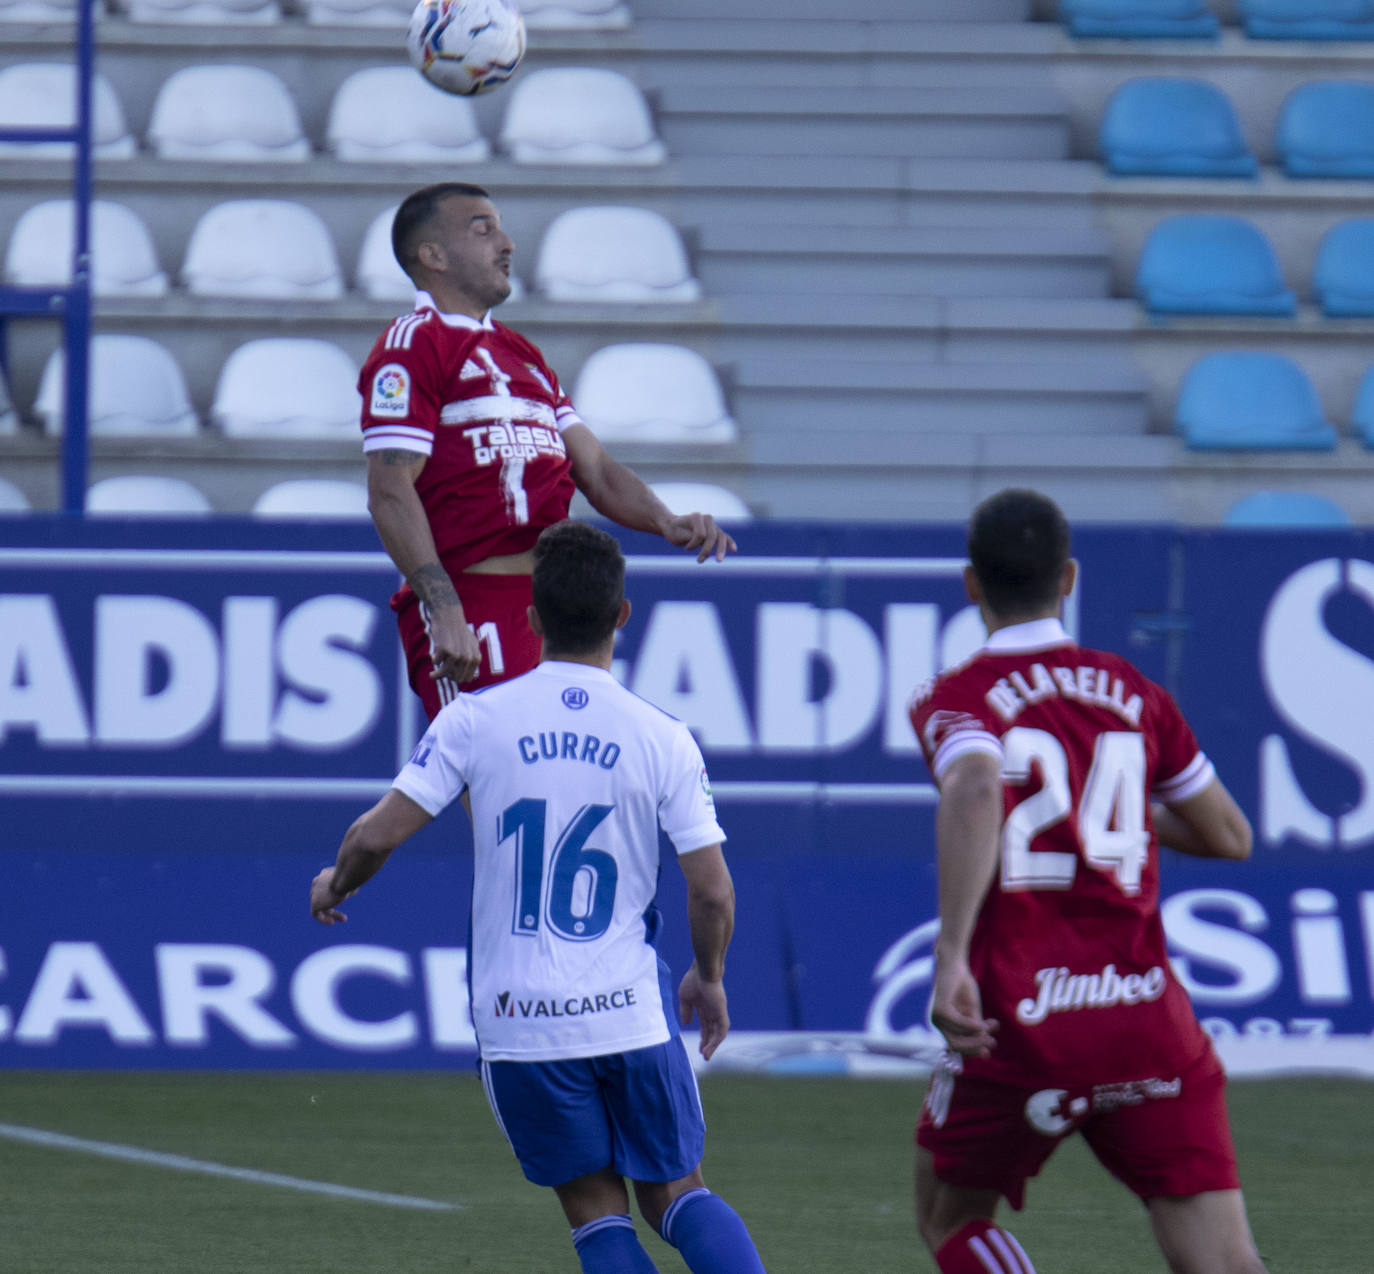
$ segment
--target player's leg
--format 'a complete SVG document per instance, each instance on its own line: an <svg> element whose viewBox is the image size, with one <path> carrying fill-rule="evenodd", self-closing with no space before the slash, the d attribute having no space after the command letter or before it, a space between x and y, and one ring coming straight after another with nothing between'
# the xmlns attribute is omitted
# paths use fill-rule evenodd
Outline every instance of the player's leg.
<svg viewBox="0 0 1374 1274"><path fill-rule="evenodd" d="M699 1166L688 1176L667 1182L635 1182L636 1199L645 1218L670 1245L676 1248L693 1274L764 1274L764 1267L745 1223L727 1202L706 1187Z"/></svg>
<svg viewBox="0 0 1374 1274"><path fill-rule="evenodd" d="M1221 1190L1184 1197L1157 1197L1147 1202L1151 1223L1156 1239L1174 1274L1265 1274L1265 1268L1254 1243L1240 1190Z"/></svg>
<svg viewBox="0 0 1374 1274"><path fill-rule="evenodd" d="M916 1223L942 1274L1034 1274L1034 1267L1013 1234L996 1225L994 1217L1002 1195L997 1189L961 1187L943 1181L936 1175L933 1154L919 1146L916 1153Z"/></svg>
<svg viewBox="0 0 1374 1274"><path fill-rule="evenodd" d="M482 1062L482 1082L493 1113L516 1154L527 1180L554 1189L573 1229L572 1238L584 1274L655 1274L656 1268L638 1240L629 1213L628 1195L621 1175L612 1169L613 1139L593 1058L539 1063Z"/></svg>

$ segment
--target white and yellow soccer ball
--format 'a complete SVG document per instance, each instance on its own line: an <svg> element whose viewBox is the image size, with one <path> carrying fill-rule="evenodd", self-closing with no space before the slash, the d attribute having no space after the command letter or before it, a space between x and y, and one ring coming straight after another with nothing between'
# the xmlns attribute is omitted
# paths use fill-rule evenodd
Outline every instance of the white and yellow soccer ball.
<svg viewBox="0 0 1374 1274"><path fill-rule="evenodd" d="M406 40L410 61L428 81L446 92L466 96L487 92L505 82L515 72L525 54L526 40L523 20L512 0L420 0L413 11Z"/></svg>

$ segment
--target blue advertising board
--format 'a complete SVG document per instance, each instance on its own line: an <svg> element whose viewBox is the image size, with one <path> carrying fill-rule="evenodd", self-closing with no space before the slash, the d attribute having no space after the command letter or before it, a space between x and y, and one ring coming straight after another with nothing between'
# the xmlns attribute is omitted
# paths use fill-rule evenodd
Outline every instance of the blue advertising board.
<svg viewBox="0 0 1374 1274"><path fill-rule="evenodd" d="M471 838L461 810L436 819L352 904L350 924L327 930L309 922L305 889L354 816L382 792L422 729L386 603L396 575L367 526L88 523L25 518L0 525L0 768L5 886L0 893L0 1066L450 1066L473 1055L465 973ZM763 524L747 527L738 559L701 566L646 537L624 534L634 612L617 649L616 675L694 728L711 772L740 903L729 976L733 1020L740 1031L835 1033L920 1051L934 931L933 790L905 716L912 689L977 646L983 632L962 590L963 535L955 528ZM1223 1043L1302 1047L1306 1065L1352 1055L1336 1046L1374 1042L1374 535L1359 532L1271 533L1084 527L1075 534L1083 581L1065 620L1082 643L1121 651L1177 695L1207 751L1256 826L1255 856L1243 865L1166 857L1163 909L1175 964L1205 1021ZM665 854L663 954L679 972L690 962L680 874Z"/></svg>

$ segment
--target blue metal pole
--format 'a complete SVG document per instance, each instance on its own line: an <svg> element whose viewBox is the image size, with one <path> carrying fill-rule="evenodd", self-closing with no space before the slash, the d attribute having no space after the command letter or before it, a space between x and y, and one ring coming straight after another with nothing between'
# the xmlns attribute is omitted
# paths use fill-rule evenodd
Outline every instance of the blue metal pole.
<svg viewBox="0 0 1374 1274"><path fill-rule="evenodd" d="M82 0L78 17L76 74L77 90L75 175L73 191L74 211L74 237L71 288L63 323L66 360L65 427L63 449L63 512L73 515L84 516L88 466L88 391L91 308L89 222L92 191L92 83L94 71L94 0Z"/></svg>

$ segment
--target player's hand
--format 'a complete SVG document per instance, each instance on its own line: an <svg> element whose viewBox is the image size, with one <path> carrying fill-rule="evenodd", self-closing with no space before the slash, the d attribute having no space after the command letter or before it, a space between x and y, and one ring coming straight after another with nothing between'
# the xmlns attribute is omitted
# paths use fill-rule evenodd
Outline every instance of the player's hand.
<svg viewBox="0 0 1374 1274"><path fill-rule="evenodd" d="M997 1020L983 1018L980 991L965 961L941 958L937 962L930 1009L931 1022L943 1035L952 1050L962 1055L978 1058L987 1057L996 1044Z"/></svg>
<svg viewBox="0 0 1374 1274"><path fill-rule="evenodd" d="M710 982L700 977L695 962L684 976L679 987L680 1020L683 1026L691 1025L694 1012L700 1023L701 1036L700 1051L703 1058L709 1061L719 1045L726 1037L730 1025L723 982Z"/></svg>
<svg viewBox="0 0 1374 1274"><path fill-rule="evenodd" d="M341 895L335 892L332 886L334 867L330 866L320 871L311 883L310 904L312 917L322 924L331 925L346 922L347 916L337 909L339 903L345 898L353 895Z"/></svg>
<svg viewBox="0 0 1374 1274"><path fill-rule="evenodd" d="M458 683L472 681L478 674L481 658L480 644L474 632L467 622L459 606L441 606L430 610L429 623L433 669L430 675L435 679L446 678Z"/></svg>
<svg viewBox="0 0 1374 1274"><path fill-rule="evenodd" d="M712 515L700 513L690 513L673 517L664 533L664 538L671 544L689 550L697 550L697 561L701 564L713 556L718 561L723 561L727 552L737 551L737 545L731 536L716 524Z"/></svg>

